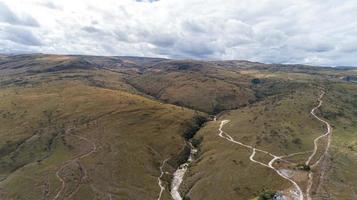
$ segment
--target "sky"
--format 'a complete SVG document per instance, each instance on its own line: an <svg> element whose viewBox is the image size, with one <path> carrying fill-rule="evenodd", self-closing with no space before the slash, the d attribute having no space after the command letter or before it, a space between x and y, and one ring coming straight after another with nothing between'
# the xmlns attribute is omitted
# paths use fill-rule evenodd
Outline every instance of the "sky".
<svg viewBox="0 0 357 200"><path fill-rule="evenodd" d="M0 0L0 53L36 53L104 55L161 57L179 59L232 60L247 60L268 63L294 63L330 66L357 66L357 0L351 0Z"/></svg>

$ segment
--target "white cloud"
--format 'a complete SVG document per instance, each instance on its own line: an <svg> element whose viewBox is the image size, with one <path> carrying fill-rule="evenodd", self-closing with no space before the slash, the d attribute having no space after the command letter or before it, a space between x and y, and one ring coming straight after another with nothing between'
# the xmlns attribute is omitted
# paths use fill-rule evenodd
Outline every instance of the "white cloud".
<svg viewBox="0 0 357 200"><path fill-rule="evenodd" d="M7 30L0 32L0 51L6 52L17 51L20 44L23 51L30 51L49 53L74 54L157 56L176 58L218 59L244 59L263 62L286 63L301 63L325 65L356 65L357 61L357 13L357 2L353 0L248 0L162 0L158 1L148 0L108 0L104 1L94 0L63 0L59 1L41 0L0 0L0 30ZM9 29L14 35L9 38Z"/></svg>

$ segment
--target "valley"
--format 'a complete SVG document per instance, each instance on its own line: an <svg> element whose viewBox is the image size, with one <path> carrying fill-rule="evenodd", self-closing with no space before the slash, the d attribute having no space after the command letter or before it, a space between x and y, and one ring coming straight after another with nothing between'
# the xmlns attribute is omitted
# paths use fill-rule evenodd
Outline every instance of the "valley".
<svg viewBox="0 0 357 200"><path fill-rule="evenodd" d="M244 61L208 61L129 57L72 56L39 54L23 55L5 55L0 57L0 167L0 199L32 200L79 200L84 199L133 200L137 199L180 200L271 199L275 198L288 200L351 199L357 198L355 165L357 161L357 100L357 85L344 77L357 75L353 68L340 69L299 65L283 65L267 64Z"/></svg>

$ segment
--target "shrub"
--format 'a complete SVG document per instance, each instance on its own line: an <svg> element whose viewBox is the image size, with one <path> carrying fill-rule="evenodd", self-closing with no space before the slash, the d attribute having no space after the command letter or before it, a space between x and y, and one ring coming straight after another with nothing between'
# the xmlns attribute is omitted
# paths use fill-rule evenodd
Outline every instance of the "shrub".
<svg viewBox="0 0 357 200"><path fill-rule="evenodd" d="M251 80L251 83L255 85L256 85L261 83L261 80L257 78L255 78Z"/></svg>
<svg viewBox="0 0 357 200"><path fill-rule="evenodd" d="M200 145L202 141L202 137L198 138L192 138L191 140L191 144L196 148Z"/></svg>
<svg viewBox="0 0 357 200"><path fill-rule="evenodd" d="M302 144L302 140L299 138L295 138L292 140L292 144L293 143L297 145L301 145Z"/></svg>
<svg viewBox="0 0 357 200"><path fill-rule="evenodd" d="M185 196L184 195L183 200L191 200L189 196Z"/></svg>
<svg viewBox="0 0 357 200"><path fill-rule="evenodd" d="M277 196L279 195L275 192L269 191L266 191L262 192L259 196L259 200L270 200L275 199L276 195Z"/></svg>
<svg viewBox="0 0 357 200"><path fill-rule="evenodd" d="M196 116L194 119L194 123L188 125L188 126L186 130L183 134L183 137L187 140L189 140L193 138L193 137L196 133L202 126L204 123L208 121L209 120L205 117L201 116Z"/></svg>
<svg viewBox="0 0 357 200"><path fill-rule="evenodd" d="M296 167L296 169L306 171L310 171L310 166L305 164L298 164Z"/></svg>

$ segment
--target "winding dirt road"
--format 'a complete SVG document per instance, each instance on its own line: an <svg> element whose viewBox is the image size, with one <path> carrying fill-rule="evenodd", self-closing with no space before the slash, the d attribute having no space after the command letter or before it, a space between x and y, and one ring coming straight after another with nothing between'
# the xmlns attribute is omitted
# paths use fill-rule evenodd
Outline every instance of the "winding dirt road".
<svg viewBox="0 0 357 200"><path fill-rule="evenodd" d="M309 153L307 152L299 152L288 155L278 156L266 151L243 143L234 139L233 137L223 130L224 125L230 122L229 120L221 120L218 131L218 136L228 141L241 146L245 148L250 149L252 153L250 154L249 159L251 162L270 169L277 173L279 176L288 181L294 186L294 190L289 191L290 198L296 200L304 200L305 195L308 200L312 200L310 195L313 182L314 174L313 169L309 171L306 190L305 194L297 182L290 177L285 173L283 173L283 169L274 168L274 163L278 160L289 162L283 159L291 156ZM331 141L332 129L330 124L326 121L320 118L315 114L316 110L320 108L323 103L322 99L325 94L323 90L318 99L319 103L317 106L312 109L310 113L318 120L326 125L327 129L326 133L314 139L314 149L305 163L308 167L315 168L328 153ZM65 196L64 192L66 188L66 182L61 175L62 171L71 164L77 163L80 168L82 174L79 182L87 178L87 170L81 165L80 160L87 157L96 152L97 148L96 144L87 138L72 134L67 134L91 144L92 148L88 151L76 156L73 158L63 163L56 173L57 178L61 181L61 187L52 200L58 200L61 196L64 199L69 198L76 194L80 187L80 182L71 193ZM182 182L183 177L193 156L197 151L192 147L188 161L180 166L175 172L171 185L171 195L174 200L181 200L182 198L179 192L179 188ZM165 189L161 179L165 173L163 169L168 159L164 159L160 167L160 176L157 178L160 189L157 200L161 200L162 194ZM312 161L314 160L319 149L318 144L321 139L327 137L327 143L325 147L324 152L313 164ZM257 152L260 152L271 156L272 158L267 164L254 159ZM111 195L109 195L109 199L111 199ZM216 121L216 116L213 120Z"/></svg>
<svg viewBox="0 0 357 200"><path fill-rule="evenodd" d="M326 133L314 139L314 149L312 154L310 155L305 164L311 168L313 168L317 166L321 161L328 153L328 152L331 142L332 129L330 124L326 121L322 119L315 114L315 111L321 107L323 103L322 99L325 94L325 92L323 91L318 99L319 103L318 106L314 107L310 112L316 119L325 124L327 128ZM321 155L315 163L311 164L312 159L314 158L317 152L318 148L318 143L323 137L327 137L327 142L323 155ZM312 186L313 184L313 178L314 174L312 170L311 169L308 176L308 180L306 192L307 196L307 200L311 200L311 194L310 196Z"/></svg>
<svg viewBox="0 0 357 200"><path fill-rule="evenodd" d="M283 159L285 158L297 155L309 153L310 152L299 152L288 155L282 156L278 156L264 150L258 149L254 147L235 140L227 133L222 130L223 126L229 122L229 120L222 120L218 129L220 137L225 139L231 142L252 150L252 153L249 158L252 162L271 169L275 171L278 175L287 180L294 185L296 191L290 191L290 198L299 200L303 200L306 195L307 200L311 200L311 195L310 197L311 190L313 183L313 178L314 174L312 170L310 170L308 175L307 186L305 194L303 192L299 184L287 175L283 173L281 169L276 169L273 165L276 160L281 160L287 162L289 162ZM314 149L309 157L305 163L308 166L312 168L316 167L321 161L328 153L328 150L330 146L331 141L332 129L330 124L326 121L318 117L314 112L321 107L323 103L322 99L325 93L322 89L322 92L318 99L319 103L317 106L312 109L310 113L317 119L322 122L326 125L327 129L326 133L314 139ZM318 143L320 139L326 137L327 137L327 144L325 147L324 154L319 157L315 163L311 164L312 161L316 154L318 150ZM254 157L257 151L270 155L272 158L268 164L255 160Z"/></svg>
<svg viewBox="0 0 357 200"><path fill-rule="evenodd" d="M292 183L296 189L298 193L298 200L303 200L304 196L302 191L299 185L293 180L279 171L279 169L276 169L273 165L273 163L277 160L282 160L282 156L277 156L264 150L258 149L249 145L241 143L241 142L235 140L227 133L222 130L223 126L228 123L229 123L229 120L222 120L219 127L219 133L218 135L222 138L239 145L252 150L252 153L249 158L251 161L262 166L269 168L275 171L278 175ZM256 151L262 152L268 154L273 157L271 161L267 164L261 162L254 159L254 157L256 153Z"/></svg>

